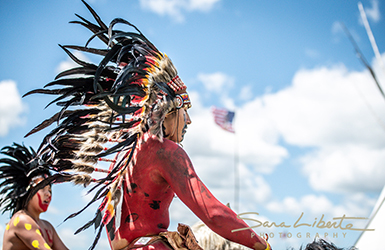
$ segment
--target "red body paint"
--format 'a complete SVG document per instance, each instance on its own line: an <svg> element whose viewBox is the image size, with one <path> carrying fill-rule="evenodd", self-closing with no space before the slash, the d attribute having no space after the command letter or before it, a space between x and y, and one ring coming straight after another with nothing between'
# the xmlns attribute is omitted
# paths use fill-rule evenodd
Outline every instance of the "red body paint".
<svg viewBox="0 0 385 250"><path fill-rule="evenodd" d="M256 243L264 241L250 229L234 233L230 230L248 227L231 209L219 202L210 192L198 177L186 152L172 141L165 139L163 143L154 138L150 138L138 147L136 153L136 165L126 173L123 183L124 191L120 227L111 226L108 236L112 249L121 249L125 247L136 238L147 235L156 235L167 230L169 223L169 206L175 194L196 215L214 231L227 239L244 245L253 248ZM156 246L155 249L169 249L166 247Z"/></svg>
<svg viewBox="0 0 385 250"><path fill-rule="evenodd" d="M39 193L37 193L37 194L39 201L39 207L44 211L42 212L46 212L48 208L49 204L50 203L43 203L43 202Z"/></svg>
<svg viewBox="0 0 385 250"><path fill-rule="evenodd" d="M46 235L47 233L48 241L51 245L53 241L53 239L51 233L51 232L46 229L45 228Z"/></svg>

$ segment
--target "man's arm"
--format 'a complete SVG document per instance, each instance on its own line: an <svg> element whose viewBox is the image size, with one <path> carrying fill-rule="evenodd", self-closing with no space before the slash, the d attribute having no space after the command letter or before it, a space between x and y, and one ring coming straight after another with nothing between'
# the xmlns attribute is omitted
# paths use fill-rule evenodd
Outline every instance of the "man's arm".
<svg viewBox="0 0 385 250"><path fill-rule="evenodd" d="M32 218L28 216L23 214L19 214L12 219L9 224L9 229L13 230L15 234L24 244L27 248L32 249L52 249L48 244L43 237L38 225Z"/></svg>
<svg viewBox="0 0 385 250"><path fill-rule="evenodd" d="M217 200L198 177L188 156L182 148L178 147L171 150L165 150L164 153L167 160L161 169L163 177L182 201L211 229L218 234L227 239L254 249L266 249L267 246L265 240L261 238L251 229L234 232L231 230L249 227L244 221L238 218L236 214L229 208Z"/></svg>

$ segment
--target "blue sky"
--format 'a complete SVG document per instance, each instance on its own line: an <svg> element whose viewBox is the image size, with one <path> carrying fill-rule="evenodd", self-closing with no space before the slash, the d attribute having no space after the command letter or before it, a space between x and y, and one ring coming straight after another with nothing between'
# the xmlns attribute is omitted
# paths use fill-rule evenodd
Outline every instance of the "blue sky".
<svg viewBox="0 0 385 250"><path fill-rule="evenodd" d="M384 71L375 57L359 13L358 1L304 1L149 0L94 0L89 2L106 23L119 16L133 23L162 51L168 54L176 66L191 95L193 106L190 112L192 120L183 144L201 178L215 195L224 203L234 204L234 151L239 153L240 195L239 212L259 213L258 220L292 225L304 213L302 221L311 224L323 215L325 221L345 215L351 217L368 217L385 182L385 173L382 169L385 156L385 103L368 72L357 57L350 42L338 23L343 22L353 35L364 55L378 74L380 82L384 82ZM59 71L72 65L66 55L57 44L70 44L83 45L91 34L83 28L67 22L77 19L74 12L91 20L90 14L80 0L54 1L0 1L0 69L0 147L19 141L37 148L46 130L24 139L25 133L58 110L54 106L43 109L52 97L34 95L21 99L21 95L32 89L39 88L51 81ZM71 233L93 216L93 208L77 219L60 224L67 215L80 209L88 199L81 187L64 184L53 187L53 201L47 213L41 216L51 221L66 244L72 249L86 249L94 239L92 229L75 236ZM258 227L255 231L273 233L271 243L275 250L290 246L295 248L312 241L317 233L344 248L353 245L360 232L337 229L321 229L312 227L268 228ZM385 6L383 2L372 0L362 0L363 5L380 52L384 51ZM214 105L235 110L235 135L222 130L214 124L209 108ZM171 231L180 221L192 225L199 220L176 198L171 208ZM1 233L9 216L5 214L0 217ZM351 220L355 227L362 228L366 221ZM108 245L104 235L98 249L105 249ZM81 57L92 61L96 59L82 53ZM291 237L279 237L284 234Z"/></svg>

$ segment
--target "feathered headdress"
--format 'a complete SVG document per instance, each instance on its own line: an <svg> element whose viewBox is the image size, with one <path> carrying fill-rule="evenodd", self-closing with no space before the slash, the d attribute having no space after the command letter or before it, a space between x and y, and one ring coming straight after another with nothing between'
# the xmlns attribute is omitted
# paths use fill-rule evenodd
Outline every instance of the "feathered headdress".
<svg viewBox="0 0 385 250"><path fill-rule="evenodd" d="M56 171L54 176L86 186L91 183L96 182L90 191L97 190L93 200L83 209L67 218L74 217L95 201L103 199L94 219L78 230L79 232L93 225L99 229L94 243L91 248L95 247L103 225L110 227L114 217L118 213L122 198L121 186L124 172L133 165L132 160L136 146L139 140L143 140L144 132L163 140L163 122L167 113L174 109L191 106L185 85L179 77L176 69L167 55L159 51L140 31L137 27L123 19L116 18L107 27L100 18L90 6L82 0L93 16L97 23L93 23L77 15L80 21L72 21L89 29L93 34L84 46L61 46L64 51L80 66L60 73L53 82L46 85L44 89L33 90L25 95L37 93L60 95L49 104L55 103L62 108L59 112L33 129L27 136L47 127L57 121L57 127L47 134L38 150L38 156L47 158L51 170ZM69 51L69 49L95 54L103 57L98 65L82 61ZM111 161L112 163L105 178L95 180L88 174L94 171L105 171L95 167L98 161ZM90 48L88 44L97 37L108 46L104 49ZM117 23L128 25L134 31L121 31L113 28ZM119 228L119 221L115 219L115 228ZM114 158L107 158L115 153ZM46 89L53 86L57 87L53 89Z"/></svg>
<svg viewBox="0 0 385 250"><path fill-rule="evenodd" d="M36 188L36 184L35 179L38 177L42 177L46 178L50 176L50 174L47 168L43 167L44 163L35 159L36 153L31 147L29 149L23 145L15 144L2 148L0 153L9 156L6 158L0 158L0 179L4 180L0 184L0 205L2 212L10 211L12 215L25 207L30 199L40 188Z"/></svg>

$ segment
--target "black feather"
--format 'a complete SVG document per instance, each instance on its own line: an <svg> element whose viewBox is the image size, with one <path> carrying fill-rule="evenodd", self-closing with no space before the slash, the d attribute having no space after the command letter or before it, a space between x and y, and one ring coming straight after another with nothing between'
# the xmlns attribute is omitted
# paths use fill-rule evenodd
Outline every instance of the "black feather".
<svg viewBox="0 0 385 250"><path fill-rule="evenodd" d="M82 1L85 5L89 11L90 11L94 18L100 26L101 28L106 30L107 28L107 27L100 18L98 14L83 0Z"/></svg>

